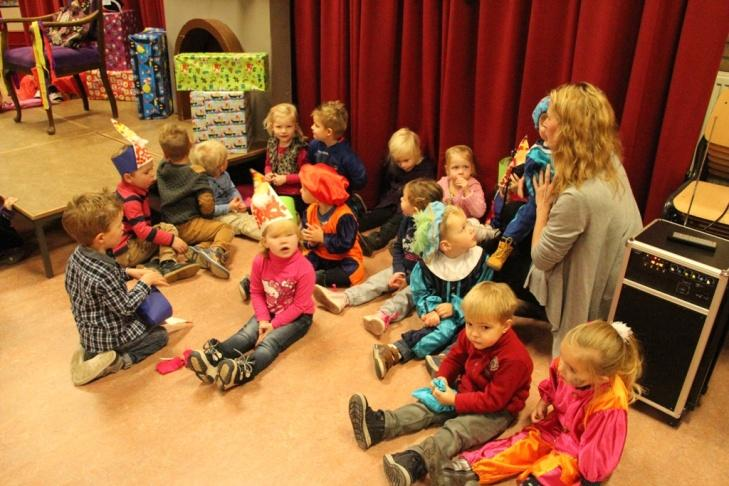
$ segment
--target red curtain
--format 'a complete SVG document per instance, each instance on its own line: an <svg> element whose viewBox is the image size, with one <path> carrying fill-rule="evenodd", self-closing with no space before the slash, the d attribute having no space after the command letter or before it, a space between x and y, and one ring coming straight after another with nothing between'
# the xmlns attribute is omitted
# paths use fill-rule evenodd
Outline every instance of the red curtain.
<svg viewBox="0 0 729 486"><path fill-rule="evenodd" d="M293 0L296 99L300 109L302 126L309 127L311 110L322 100L342 99L350 111L350 136L355 149L366 164L371 182L363 194L370 204L376 200L382 160L390 134L403 125L420 133L426 152L442 163L444 149L459 142L472 146L477 157L479 177L487 190L496 184L497 160L506 155L524 134L536 138L530 114L537 101L560 83L585 80L602 87L611 101L619 118L624 149L624 162L646 221L659 216L664 200L678 185L690 163L729 29L729 11L724 0L615 0L611 1L583 0L466 0L375 2L364 0Z"/></svg>
<svg viewBox="0 0 729 486"><path fill-rule="evenodd" d="M135 10L139 13L143 27L165 27L163 0L122 0L124 8ZM20 0L19 4L21 12L23 16L39 16L59 10L60 6L66 3L64 0Z"/></svg>

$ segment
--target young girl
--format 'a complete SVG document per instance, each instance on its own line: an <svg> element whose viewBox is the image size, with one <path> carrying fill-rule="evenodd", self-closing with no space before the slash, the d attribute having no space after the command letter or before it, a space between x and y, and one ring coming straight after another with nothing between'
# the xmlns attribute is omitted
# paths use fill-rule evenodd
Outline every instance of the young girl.
<svg viewBox="0 0 729 486"><path fill-rule="evenodd" d="M301 191L303 201L309 205L307 209L307 225L302 231L302 236L306 246L310 251L306 254L316 270L316 284L323 286L348 287L362 281L365 275L362 252L357 238L358 224L353 212L346 203L349 198L347 191L348 181L333 168L325 164L305 164L300 171Z"/></svg>
<svg viewBox="0 0 729 486"><path fill-rule="evenodd" d="M445 165L446 175L437 182L443 189L444 194L443 203L458 206L463 210L468 218L480 219L485 214L486 208L485 196L481 185L475 177L475 164L472 150L466 145L457 145L445 150Z"/></svg>
<svg viewBox="0 0 729 486"><path fill-rule="evenodd" d="M639 345L630 328L623 323L617 322L594 321L574 327L565 337L561 345L561 355L552 362L549 377L538 386L541 398L532 414L533 424L512 437L488 443L477 450L465 453L444 468L442 472L445 478L478 481L482 484L495 483L518 474L523 485L551 485L596 483L606 480L618 465L626 441L628 406L641 391L636 381L640 376L642 367Z"/></svg>
<svg viewBox="0 0 729 486"><path fill-rule="evenodd" d="M407 128L401 128L392 135L388 143L388 162L383 174L381 199L374 208L363 215L359 220L360 232L380 227L380 230L361 237L360 241L364 254L368 256L385 246L397 233L403 217L399 203L402 195L404 185L410 181L420 178L432 179L436 170L432 160L423 156L421 149L419 135Z"/></svg>
<svg viewBox="0 0 729 486"><path fill-rule="evenodd" d="M220 142L216 140L202 141L195 145L190 152L191 162L202 167L208 175L208 182L212 190L215 201L214 219L230 225L235 235L240 235L248 237L257 241L261 239L261 232L253 216L248 213L248 209L227 171L228 163L228 153L226 147Z"/></svg>
<svg viewBox="0 0 729 486"><path fill-rule="evenodd" d="M270 204L259 204L255 196L252 202L256 219L261 223L263 252L255 257L252 265L250 281L251 300L255 315L235 334L223 342L213 339L208 340L201 350L192 351L186 364L204 384L217 381L220 389L224 391L252 380L255 376L269 366L278 355L305 335L310 328L315 307L312 298L315 277L313 267L300 251L300 238L297 224L274 193L267 199L276 201L274 214ZM271 217L275 214L286 216Z"/></svg>
<svg viewBox="0 0 729 486"><path fill-rule="evenodd" d="M380 336L391 324L407 317L414 308L412 293L409 287L410 274L419 258L412 248L415 229L413 214L426 208L429 203L441 200L443 196L440 186L433 180L421 178L408 182L403 189L400 205L404 218L401 223L392 249L393 259L392 266L377 273L361 284L351 287L343 292L335 292L317 285L313 294L318 303L331 312L339 314L347 307L360 305L370 301L385 293L393 293L392 297L381 306L377 313L363 317L364 328L376 336Z"/></svg>
<svg viewBox="0 0 729 486"><path fill-rule="evenodd" d="M264 120L263 124L269 135L265 163L265 180L273 185L278 194L292 199L296 212L300 217L304 215L306 207L300 196L300 184L298 172L303 165L309 162L307 152L308 146L298 122L297 108L293 105L288 103L281 103L272 107Z"/></svg>

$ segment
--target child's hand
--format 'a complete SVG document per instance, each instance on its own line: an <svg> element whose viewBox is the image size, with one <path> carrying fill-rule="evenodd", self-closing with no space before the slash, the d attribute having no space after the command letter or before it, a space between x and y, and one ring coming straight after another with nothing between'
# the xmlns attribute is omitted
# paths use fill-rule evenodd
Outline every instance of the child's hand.
<svg viewBox="0 0 729 486"><path fill-rule="evenodd" d="M171 246L176 253L181 254L187 252L188 248L188 246L186 242L177 236L176 235L173 239L172 245Z"/></svg>
<svg viewBox="0 0 729 486"><path fill-rule="evenodd" d="M269 332L273 330L272 324L267 321L259 321L259 327L258 332L259 334L255 346L258 346L263 340Z"/></svg>
<svg viewBox="0 0 729 486"><path fill-rule="evenodd" d="M544 401L540 399L531 415L532 422L536 422L544 419L548 411L549 404Z"/></svg>
<svg viewBox="0 0 729 486"><path fill-rule="evenodd" d="M432 385L431 390L434 397L443 405L455 406L455 399L457 394L456 390L453 389L447 386L445 391L440 391L436 386Z"/></svg>
<svg viewBox="0 0 729 486"><path fill-rule="evenodd" d="M435 310L440 319L451 317L453 314L453 308L452 304L448 303L442 303L437 306Z"/></svg>
<svg viewBox="0 0 729 486"><path fill-rule="evenodd" d="M3 204L3 207L7 210L12 210L14 205L18 200L18 198L16 197L8 196L5 200Z"/></svg>
<svg viewBox="0 0 729 486"><path fill-rule="evenodd" d="M315 225L307 224L307 226L302 229L302 237L306 242L320 244L324 242L324 234L323 230L320 225Z"/></svg>
<svg viewBox="0 0 729 486"><path fill-rule="evenodd" d="M433 327L437 326L440 322L440 317L436 311L432 311L422 316L421 319L423 323L426 327Z"/></svg>
<svg viewBox="0 0 729 486"><path fill-rule="evenodd" d="M152 270L148 270L138 279L150 286L160 286L164 287L169 285L165 278L161 274L156 271Z"/></svg>
<svg viewBox="0 0 729 486"><path fill-rule="evenodd" d="M393 275L388 281L388 287L393 290L399 290L407 286L407 282L405 276L405 274L401 272L398 272L393 274Z"/></svg>
<svg viewBox="0 0 729 486"><path fill-rule="evenodd" d="M276 186L280 186L286 183L286 175L278 174L273 174L274 176L272 179L272 183Z"/></svg>
<svg viewBox="0 0 729 486"><path fill-rule="evenodd" d="M275 179L276 174L272 172L271 172L264 175L264 180L269 183L273 183L274 177Z"/></svg>
<svg viewBox="0 0 729 486"><path fill-rule="evenodd" d="M516 195L520 198L524 198L524 178L512 173L510 179L509 188L509 192Z"/></svg>

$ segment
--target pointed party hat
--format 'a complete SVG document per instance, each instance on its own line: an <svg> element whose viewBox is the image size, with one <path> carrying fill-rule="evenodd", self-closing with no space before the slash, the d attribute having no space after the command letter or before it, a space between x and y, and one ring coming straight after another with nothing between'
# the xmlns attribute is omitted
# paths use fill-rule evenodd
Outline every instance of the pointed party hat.
<svg viewBox="0 0 729 486"><path fill-rule="evenodd" d="M251 201L251 211L259 226L262 232L271 222L283 220L293 220L293 216L288 209L279 196L265 179L262 174L251 168L250 170L254 185L254 192Z"/></svg>
<svg viewBox="0 0 729 486"><path fill-rule="evenodd" d="M112 158L112 160L120 174L130 173L135 171L149 163L153 163L153 157L146 147L148 141L138 136L135 132L125 125L115 119L111 119L112 124L119 134L125 138L132 147L124 151L117 156Z"/></svg>

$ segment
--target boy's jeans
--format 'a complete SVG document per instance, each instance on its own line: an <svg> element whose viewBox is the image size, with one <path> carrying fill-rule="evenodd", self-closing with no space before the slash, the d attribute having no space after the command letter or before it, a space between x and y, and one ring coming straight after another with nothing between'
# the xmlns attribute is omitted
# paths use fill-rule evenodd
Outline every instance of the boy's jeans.
<svg viewBox="0 0 729 486"><path fill-rule="evenodd" d="M269 366L278 355L306 334L312 324L312 314L302 314L294 321L286 325L271 330L260 344L256 347L251 356L254 361L252 378ZM248 322L236 333L216 347L226 358L234 359L254 348L258 335L259 323L256 317L252 316Z"/></svg>
<svg viewBox="0 0 729 486"><path fill-rule="evenodd" d="M120 346L114 349L119 356L128 355L132 364L138 363L165 346L168 341L168 334L165 328L161 326L154 326L149 329L143 334L136 339ZM85 351L84 356L84 360L90 359L99 353L93 353Z"/></svg>
<svg viewBox="0 0 729 486"><path fill-rule="evenodd" d="M402 435L416 432L435 425L441 426L433 436L427 438L420 443L408 448L417 452L423 457L430 471L433 467L450 459L460 452L493 439L507 429L514 420L514 416L503 410L495 413L457 415L453 412L447 413L435 413L417 401L394 410L384 410L385 422L384 439L391 439Z"/></svg>
<svg viewBox="0 0 729 486"><path fill-rule="evenodd" d="M391 266L373 275L362 283L349 288L344 292L351 306L357 306L373 300L383 294L392 292L387 283L394 273ZM391 298L382 305L379 310L388 315L392 316L391 322L396 322L407 317L414 308L414 304L411 290L409 286L393 293Z"/></svg>

